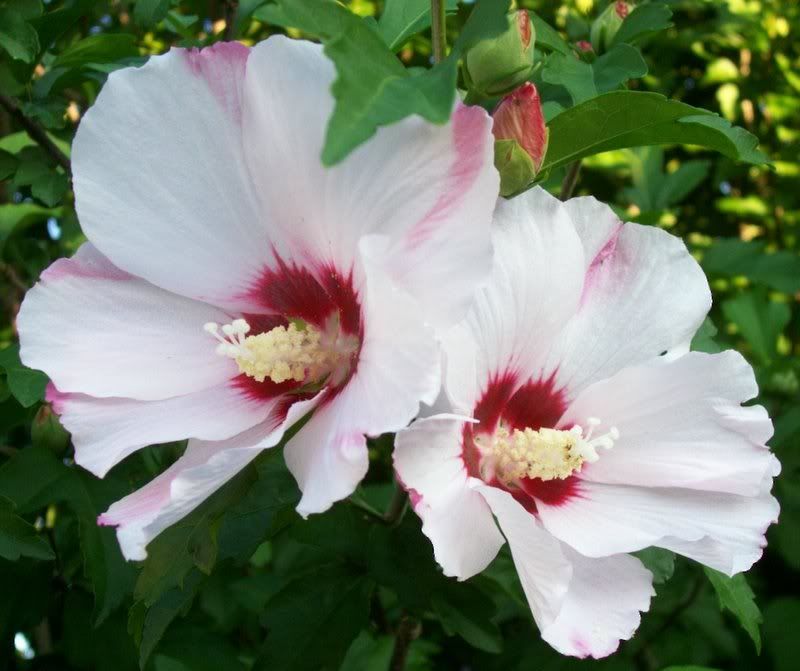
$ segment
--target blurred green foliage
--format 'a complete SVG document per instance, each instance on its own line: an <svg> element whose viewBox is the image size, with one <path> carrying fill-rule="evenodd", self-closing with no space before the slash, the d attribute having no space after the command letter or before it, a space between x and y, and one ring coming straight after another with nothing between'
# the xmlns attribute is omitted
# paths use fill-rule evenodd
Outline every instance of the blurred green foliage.
<svg viewBox="0 0 800 671"><path fill-rule="evenodd" d="M112 530L96 526L95 517L112 501L152 478L180 454L182 444L148 447L99 480L73 465L68 438L43 400L45 377L20 365L13 322L24 292L51 261L74 252L82 241L70 188L68 155L73 132L110 72L176 46L203 46L228 37L252 44L275 32L318 37L340 69L339 102L325 160L334 163L381 125L415 111L440 121L450 112L460 51L473 40L498 30L506 4L480 6L484 14L464 30L473 3L447 2L451 57L430 71L431 46L426 2L353 0L346 9L330 5L310 23L302 2L250 0L0 0L0 347L0 669L91 669L116 671L295 670L386 671L398 631L412 638L406 669L547 670L770 669L792 671L800 653L800 466L800 263L798 229L800 218L800 4L778 0L672 0L639 4L598 58L577 59L571 45L590 38L592 21L606 9L605 0L518 1L535 13L538 66L533 74L551 121L544 185L558 193L570 162L583 158L577 190L611 203L625 219L663 227L684 239L709 275L715 304L693 347L711 352L731 347L741 350L756 368L763 403L776 421L772 444L784 467L776 486L782 504L781 523L771 529L765 557L746 578L727 579L660 550L640 553L656 576L657 596L637 635L608 661L578 661L559 656L538 638L507 550L481 575L461 585L442 576L412 514L392 528L369 521L362 509L384 510L392 500L391 439L372 440L370 476L350 502L302 523L293 510L299 495L277 449L267 454L151 545L146 563L124 563ZM648 104L659 119L658 146L642 146L636 126ZM354 54L338 37L344 29L362 34L366 51ZM616 119L617 135L597 135L597 113ZM386 92L383 102L362 95L364 78ZM749 136L731 123L755 135L772 165L764 165Z"/></svg>

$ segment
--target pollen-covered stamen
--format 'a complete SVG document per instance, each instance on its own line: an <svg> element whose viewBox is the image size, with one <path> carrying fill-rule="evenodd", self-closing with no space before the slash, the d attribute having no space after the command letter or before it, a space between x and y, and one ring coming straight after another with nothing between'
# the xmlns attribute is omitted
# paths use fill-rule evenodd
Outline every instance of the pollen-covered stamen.
<svg viewBox="0 0 800 671"><path fill-rule="evenodd" d="M321 332L308 323L299 328L294 322L284 326L278 326L266 332L255 335L245 336L250 330L249 324L242 318L221 327L222 336L219 325L212 323L206 324L204 328L220 342L216 350L218 354L235 359L241 372L259 382L269 379L276 383L292 380L299 382L318 382L331 371L338 357L336 351L323 346Z"/></svg>
<svg viewBox="0 0 800 671"><path fill-rule="evenodd" d="M537 478L543 480L565 479L574 473L580 471L584 462L595 462L599 457L597 448L610 449L619 437L619 431L612 426L607 433L593 438L594 430L601 422L595 418L589 418L586 423L590 427L585 436L581 426L576 425L569 430L542 428L535 430L530 428L510 430L501 423L491 437L483 436L476 438L476 443L483 453L485 465L495 477L506 483L523 478Z"/></svg>

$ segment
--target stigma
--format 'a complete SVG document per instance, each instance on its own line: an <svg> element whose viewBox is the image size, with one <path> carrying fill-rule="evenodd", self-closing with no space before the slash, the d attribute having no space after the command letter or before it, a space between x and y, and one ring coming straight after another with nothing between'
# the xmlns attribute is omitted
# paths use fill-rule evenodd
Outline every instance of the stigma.
<svg viewBox="0 0 800 671"><path fill-rule="evenodd" d="M522 478L537 478L545 481L566 478L581 470L584 463L597 461L599 457L598 449L611 449L620 435L616 427L612 427L604 435L594 436L594 430L602 421L591 417L586 422L589 428L586 434L579 424L568 430L541 428L537 430L529 428L511 430L501 423L492 435L476 436L476 443L483 455L484 470L490 470L483 476L493 476L506 483L511 483Z"/></svg>
<svg viewBox="0 0 800 671"><path fill-rule="evenodd" d="M216 350L218 355L235 359L241 373L261 383L268 379L276 383L289 381L304 382L317 382L329 374L337 359L336 352L323 345L323 333L310 324L297 325L293 322L256 335L248 335L251 326L243 319L236 319L232 323L223 325L211 322L204 325L204 329L219 341Z"/></svg>

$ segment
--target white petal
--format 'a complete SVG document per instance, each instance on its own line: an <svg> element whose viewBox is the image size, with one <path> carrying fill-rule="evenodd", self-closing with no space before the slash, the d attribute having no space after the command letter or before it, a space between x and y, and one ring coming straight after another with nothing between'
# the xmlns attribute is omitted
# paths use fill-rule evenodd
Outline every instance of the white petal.
<svg viewBox="0 0 800 671"><path fill-rule="evenodd" d="M680 239L654 227L635 224L622 224L608 207L591 198L579 198L568 201L566 205L584 245L586 264L586 273L580 308L558 339L549 359L547 372L555 371L557 387L565 387L573 396L589 383L609 377L626 366L637 364L671 350L688 350L688 344L707 313L711 303L711 296L705 276Z"/></svg>
<svg viewBox="0 0 800 671"><path fill-rule="evenodd" d="M441 386L439 349L432 332L419 318L419 305L403 292L395 288L375 265L369 253L365 252L366 282L363 295L364 335L356 371L343 388L320 408L310 422L287 444L285 452L287 463L304 493L297 511L304 515L324 511L336 501L350 495L367 470L367 453L364 435L375 436L404 428L417 414L421 402L433 403Z"/></svg>
<svg viewBox="0 0 800 671"><path fill-rule="evenodd" d="M334 104L329 90L335 75L333 65L323 54L320 46L275 36L253 48L245 80L244 128L248 139L245 149L250 170L258 185L263 209L281 230L294 255L306 254L346 269L353 262L361 235L376 234L388 236L391 246L388 269L394 280L418 299L425 316L435 324L449 324L464 315L475 287L488 273L491 261L490 220L498 190L498 177L493 166L491 120L481 108L456 107L451 123L439 126L413 116L383 128L340 163L327 169L320 160L327 124Z"/></svg>
<svg viewBox="0 0 800 671"><path fill-rule="evenodd" d="M560 613L572 578L573 570L558 541L544 529L534 515L529 512L506 491L472 480L472 486L489 504L509 544L514 562L533 615L540 630L544 630L554 622Z"/></svg>
<svg viewBox="0 0 800 671"><path fill-rule="evenodd" d="M221 43L201 51L174 49L164 55L151 57L142 68L127 68L111 73L96 102L81 121L73 146L72 160L77 211L83 230L96 246L118 266L170 291L234 309L252 307L247 300L235 300L263 267L271 252L263 213L259 210L243 155L243 145L251 141L242 134L242 89L249 50L239 43ZM259 150L271 152L269 144Z"/></svg>
<svg viewBox="0 0 800 671"><path fill-rule="evenodd" d="M523 380L539 372L546 356L567 321L577 309L583 283L584 258L581 244L563 204L539 187L511 200L500 199L496 209L493 236L496 258L489 284L479 291L467 322L478 352L477 373L482 384L492 374L518 370ZM447 348L448 370L460 377L461 371L476 366L470 360L476 355L465 346ZM448 381L448 388L464 386L462 380Z"/></svg>
<svg viewBox="0 0 800 671"><path fill-rule="evenodd" d="M432 542L436 559L447 576L466 579L484 570L497 554L504 541L492 517L491 511L483 497L469 486L468 477L461 453L462 420L445 416L439 416L417 420L409 428L397 433L393 457L395 469L400 480L408 490L413 508L423 522L422 531Z"/></svg>
<svg viewBox="0 0 800 671"><path fill-rule="evenodd" d="M100 397L113 396L153 400L191 393L224 383L239 373L235 362L215 354L216 342L202 329L205 322L229 322L227 314L208 305L172 294L115 268L87 242L72 259L60 259L43 273L40 281L26 296L17 319L21 343L20 357L27 366L45 371L60 391L82 393Z"/></svg>
<svg viewBox="0 0 800 671"><path fill-rule="evenodd" d="M117 536L124 556L130 560L143 560L146 556L146 545L165 529L183 518L232 478L265 449L272 447L280 441L286 429L312 410L319 397L291 405L283 423L276 427L274 421L268 421L230 439L218 442L191 440L184 455L167 470L145 486L114 504L97 520L102 525L117 526Z"/></svg>
<svg viewBox="0 0 800 671"><path fill-rule="evenodd" d="M764 536L769 525L777 520L779 505L769 493L771 474L765 478L759 497L748 497L722 493L672 488L650 488L596 483L581 481L576 497L555 506L536 500L541 521L550 532L585 556L598 557L639 550L652 546L664 547L699 561L728 574L746 570L759 559L766 542Z"/></svg>
<svg viewBox="0 0 800 671"><path fill-rule="evenodd" d="M564 545L561 550L572 565L572 576L566 596L555 620L541 631L543 639L564 655L600 658L610 655L618 649L620 641L630 639L640 624L640 612L648 611L651 598L655 593L652 587L652 575L637 558L624 554L596 559L586 558Z"/></svg>
<svg viewBox="0 0 800 671"><path fill-rule="evenodd" d="M81 394L63 394L51 386L48 390L47 400L51 402L63 425L72 435L76 463L102 478L115 464L142 447L152 444L195 438L206 440L220 440L232 437L266 420L276 408L279 400L252 399L234 383L227 383L198 392L157 401L140 401L123 398L97 398Z"/></svg>
<svg viewBox="0 0 800 671"><path fill-rule="evenodd" d="M590 386L572 403L561 422L563 426L585 423L586 417L600 417L606 426L616 426L621 434L611 450L603 450L597 462L585 465L579 477L598 482L663 487L683 487L751 496L758 495L765 474L771 471L775 460L764 444L772 434L772 424L762 406L740 406L758 393L752 369L740 354L730 351L718 354L690 353L676 359L660 358L642 365L625 369L613 377Z"/></svg>

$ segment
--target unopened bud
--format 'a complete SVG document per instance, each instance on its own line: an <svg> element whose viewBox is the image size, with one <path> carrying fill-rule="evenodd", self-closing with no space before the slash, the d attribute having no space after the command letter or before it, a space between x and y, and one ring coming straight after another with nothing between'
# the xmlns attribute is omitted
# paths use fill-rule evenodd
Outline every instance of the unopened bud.
<svg viewBox="0 0 800 671"><path fill-rule="evenodd" d="M544 161L548 143L548 131L546 127L540 99L537 89L532 83L528 82L504 98L496 108L493 115L493 132L495 139L495 165L501 177L501 195L508 197L523 190L532 183L538 174Z"/></svg>
<svg viewBox="0 0 800 671"><path fill-rule="evenodd" d="M590 36L591 43L597 52L603 52L609 49L621 25L632 9L632 5L624 1L620 0L611 3L606 8L594 22L591 27Z"/></svg>
<svg viewBox="0 0 800 671"><path fill-rule="evenodd" d="M49 405L42 405L37 412L33 420L31 427L31 438L33 446L47 449L59 456L63 455L67 448L69 443L69 434L63 427Z"/></svg>
<svg viewBox="0 0 800 671"><path fill-rule="evenodd" d="M467 88L484 97L493 97L505 94L526 81L532 72L534 60L535 30L525 9L508 15L508 29L497 37L479 42L469 49L464 58L464 74Z"/></svg>

